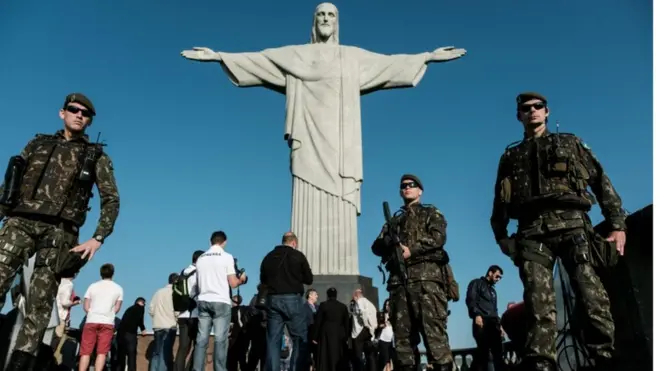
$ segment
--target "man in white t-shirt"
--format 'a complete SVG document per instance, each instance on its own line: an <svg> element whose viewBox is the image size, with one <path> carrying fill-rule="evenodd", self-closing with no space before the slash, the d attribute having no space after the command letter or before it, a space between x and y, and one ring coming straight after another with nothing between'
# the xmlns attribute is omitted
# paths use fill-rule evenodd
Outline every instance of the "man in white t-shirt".
<svg viewBox="0 0 660 371"><path fill-rule="evenodd" d="M79 371L85 371L89 368L90 357L96 346L96 352L95 371L102 371L106 363L106 358L111 346L114 333L114 327L116 315L120 309L123 299L123 291L122 287L113 281L114 271L114 266L111 264L104 264L100 269L101 280L90 285L84 296L84 302L83 307L86 313L86 317L85 324L82 330L82 337L80 347L80 354Z"/></svg>
<svg viewBox="0 0 660 371"><path fill-rule="evenodd" d="M211 247L197 259L196 265L197 271L197 287L198 331L195 349L193 355L193 371L204 371L205 369L207 351L211 329L214 329L214 354L213 359L214 371L227 371L226 364L228 344L228 336L231 319L232 302L230 296L230 287L235 288L247 281L247 275L236 276L233 256L225 251L227 237L223 231L215 231L210 238Z"/></svg>

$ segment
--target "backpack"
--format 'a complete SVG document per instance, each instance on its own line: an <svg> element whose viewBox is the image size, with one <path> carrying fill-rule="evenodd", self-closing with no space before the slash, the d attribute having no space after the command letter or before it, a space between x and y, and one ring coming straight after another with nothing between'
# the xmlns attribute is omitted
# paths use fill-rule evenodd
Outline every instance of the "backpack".
<svg viewBox="0 0 660 371"><path fill-rule="evenodd" d="M177 312L183 312L194 309L196 307L196 303L194 299L190 297L190 294L188 284L188 278L196 272L196 267L189 273L185 275L183 270L172 286L173 291L172 292L173 309Z"/></svg>

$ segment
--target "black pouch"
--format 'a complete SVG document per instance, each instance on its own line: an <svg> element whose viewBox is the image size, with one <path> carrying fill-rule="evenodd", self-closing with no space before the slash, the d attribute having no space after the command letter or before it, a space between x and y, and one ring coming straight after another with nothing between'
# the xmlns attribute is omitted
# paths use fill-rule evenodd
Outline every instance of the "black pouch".
<svg viewBox="0 0 660 371"><path fill-rule="evenodd" d="M591 262L595 268L613 268L618 264L619 258L619 254L616 248L616 243L608 241L598 233L594 233L590 250Z"/></svg>
<svg viewBox="0 0 660 371"><path fill-rule="evenodd" d="M578 265L587 263L591 262L591 251L589 241L585 233L580 233L572 236L572 240L574 244L574 251L573 255L574 263Z"/></svg>

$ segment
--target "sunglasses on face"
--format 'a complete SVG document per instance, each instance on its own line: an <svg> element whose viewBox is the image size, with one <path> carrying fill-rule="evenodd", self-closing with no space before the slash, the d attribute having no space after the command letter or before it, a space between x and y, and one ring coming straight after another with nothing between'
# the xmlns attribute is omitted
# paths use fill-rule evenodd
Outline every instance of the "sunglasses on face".
<svg viewBox="0 0 660 371"><path fill-rule="evenodd" d="M77 113L81 112L84 117L90 118L93 116L91 112L88 110L73 106L67 106L65 110L73 114L77 114Z"/></svg>
<svg viewBox="0 0 660 371"><path fill-rule="evenodd" d="M533 108L538 111L539 110L543 109L547 106L546 105L545 103L538 102L540 103L536 103L529 105L521 105L519 108L520 111L526 113L531 112L532 107Z"/></svg>
<svg viewBox="0 0 660 371"><path fill-rule="evenodd" d="M418 186L419 185L415 182L405 182L407 183L403 183L400 185L400 189L403 190L410 188L417 188Z"/></svg>

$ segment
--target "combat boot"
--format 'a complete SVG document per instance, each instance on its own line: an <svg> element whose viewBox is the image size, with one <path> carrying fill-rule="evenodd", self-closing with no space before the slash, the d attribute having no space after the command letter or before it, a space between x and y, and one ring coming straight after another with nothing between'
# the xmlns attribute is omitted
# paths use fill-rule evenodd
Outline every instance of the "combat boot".
<svg viewBox="0 0 660 371"><path fill-rule="evenodd" d="M419 367L418 366L408 365L398 365L394 367L393 371L417 371Z"/></svg>
<svg viewBox="0 0 660 371"><path fill-rule="evenodd" d="M33 355L26 352L15 350L11 356L10 362L7 367L6 371L26 371L31 370L34 362L35 357Z"/></svg>
<svg viewBox="0 0 660 371"><path fill-rule="evenodd" d="M529 357L524 359L522 363L519 366L518 370L531 371L557 371L556 364L548 359L542 358Z"/></svg>
<svg viewBox="0 0 660 371"><path fill-rule="evenodd" d="M432 364L432 370L435 371L453 371L454 367L453 363L447 363L445 364Z"/></svg>
<svg viewBox="0 0 660 371"><path fill-rule="evenodd" d="M599 371L611 371L615 370L613 359L608 357L597 357L595 360L595 366L594 370Z"/></svg>

